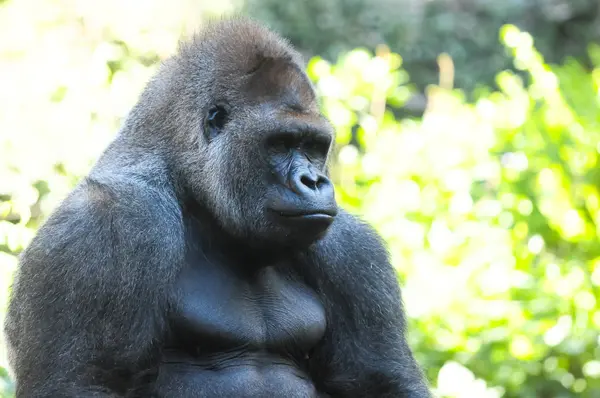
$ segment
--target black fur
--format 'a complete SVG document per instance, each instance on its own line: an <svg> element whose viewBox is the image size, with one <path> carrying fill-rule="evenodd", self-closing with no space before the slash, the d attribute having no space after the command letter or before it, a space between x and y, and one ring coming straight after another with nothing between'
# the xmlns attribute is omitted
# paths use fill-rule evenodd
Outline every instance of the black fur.
<svg viewBox="0 0 600 398"><path fill-rule="evenodd" d="M16 378L18 398L59 397L399 397L422 398L431 396L405 339L405 323L398 284L382 240L369 226L337 207L325 169L332 139L331 127L319 113L313 88L303 71L299 55L280 38L252 21L233 19L212 24L163 65L155 78L150 82L119 133L92 170L49 218L22 256L13 287L5 329L9 345L9 356Z"/></svg>

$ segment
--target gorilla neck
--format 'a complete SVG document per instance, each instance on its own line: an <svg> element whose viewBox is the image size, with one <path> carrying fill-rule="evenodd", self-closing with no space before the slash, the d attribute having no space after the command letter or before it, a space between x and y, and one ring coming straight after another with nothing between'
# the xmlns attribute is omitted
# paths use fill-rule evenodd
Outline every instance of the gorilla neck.
<svg viewBox="0 0 600 398"><path fill-rule="evenodd" d="M191 200L185 202L183 206L183 214L186 221L187 229L200 240L200 245L209 251L224 254L231 260L236 262L241 261L245 263L254 263L258 266L264 266L278 262L283 258L290 258L291 253L304 251L309 246L298 246L277 244L271 241L263 240L250 236L235 236L224 229L216 220L210 211L196 201Z"/></svg>
<svg viewBox="0 0 600 398"><path fill-rule="evenodd" d="M236 236L225 230L217 221L211 212L198 202L193 200L188 200L183 206L183 213L188 229L201 240L200 244L211 251L226 253L233 260L244 259L244 261L255 259L259 259L264 263L268 263L272 261L277 261L285 252L283 248L277 249L272 245L267 242L262 242L250 237Z"/></svg>

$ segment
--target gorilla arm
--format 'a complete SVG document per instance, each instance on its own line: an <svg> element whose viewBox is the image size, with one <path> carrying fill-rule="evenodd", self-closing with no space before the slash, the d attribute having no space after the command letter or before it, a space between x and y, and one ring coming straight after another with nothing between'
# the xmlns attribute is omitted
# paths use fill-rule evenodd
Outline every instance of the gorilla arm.
<svg viewBox="0 0 600 398"><path fill-rule="evenodd" d="M167 300L166 287L176 270L183 238L178 228L180 212L164 190L142 184L116 182L106 185L87 179L70 195L41 228L23 255L13 289L6 325L11 362L18 382L17 397L121 397L131 387L128 382L142 373L157 352L157 346L164 331Z"/></svg>
<svg viewBox="0 0 600 398"><path fill-rule="evenodd" d="M427 398L431 396L423 375L410 350L405 337L405 317L396 275L390 263L387 252L380 238L371 227L342 210L326 238L317 245L312 255L319 271L310 282L316 285L327 310L328 329L322 342L310 356L316 369L324 369L322 390L334 397L364 397Z"/></svg>

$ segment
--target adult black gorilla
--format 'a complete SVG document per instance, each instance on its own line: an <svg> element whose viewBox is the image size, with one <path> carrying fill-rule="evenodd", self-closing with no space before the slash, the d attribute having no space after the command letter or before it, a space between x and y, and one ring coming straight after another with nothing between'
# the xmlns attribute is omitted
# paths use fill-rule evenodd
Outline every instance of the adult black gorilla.
<svg viewBox="0 0 600 398"><path fill-rule="evenodd" d="M214 23L167 61L149 84L118 135L89 174L50 217L25 252L14 284L6 326L11 362L16 375L17 397L406 397L430 397L427 386L404 337L405 324L397 281L381 241L371 228L337 207L325 167L332 140L331 126L319 113L313 89L302 68L299 55L275 34L250 21L235 19Z"/></svg>

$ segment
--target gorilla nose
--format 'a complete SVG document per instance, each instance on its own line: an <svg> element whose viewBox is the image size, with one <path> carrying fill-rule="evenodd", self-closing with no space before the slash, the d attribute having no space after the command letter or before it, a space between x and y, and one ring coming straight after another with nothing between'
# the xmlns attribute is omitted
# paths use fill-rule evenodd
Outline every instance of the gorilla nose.
<svg viewBox="0 0 600 398"><path fill-rule="evenodd" d="M298 194L305 195L313 195L323 188L327 187L331 185L331 183L328 178L321 174L316 172L307 170L307 171L298 174L293 182L294 187Z"/></svg>

